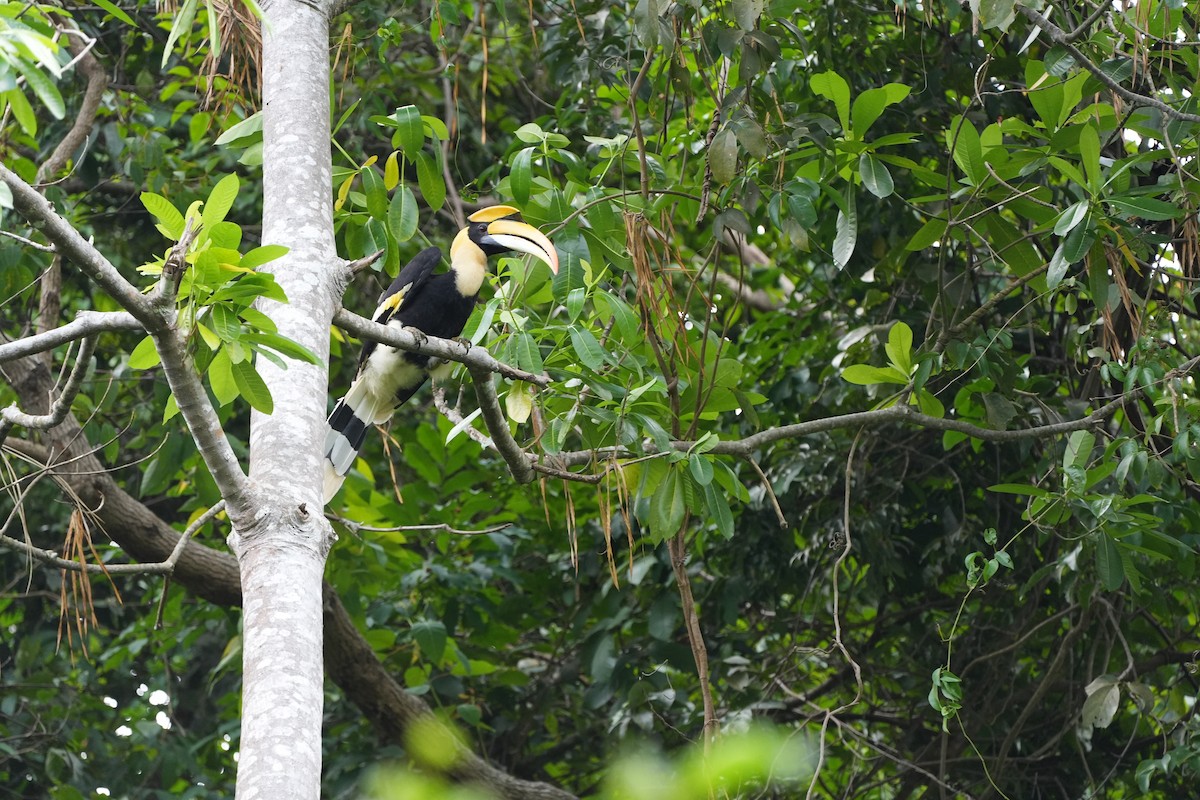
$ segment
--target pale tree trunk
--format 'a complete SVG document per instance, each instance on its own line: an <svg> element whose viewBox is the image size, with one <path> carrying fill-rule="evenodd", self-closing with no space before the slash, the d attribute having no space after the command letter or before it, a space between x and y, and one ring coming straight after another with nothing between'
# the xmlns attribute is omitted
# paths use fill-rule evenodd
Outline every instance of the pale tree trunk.
<svg viewBox="0 0 1200 800"><path fill-rule="evenodd" d="M264 110L263 243L289 246L289 254L269 266L290 302L263 302L260 307L278 325L279 333L307 347L322 359L320 367L289 361L286 371L260 358L257 366L275 401L272 415L253 413L250 441L250 478L259 502L255 521L232 534L229 541L240 563L243 600L243 715L237 785L238 799L320 797L323 690L321 577L334 534L322 513L321 444L326 406L329 327L344 280L345 267L335 253L332 219L327 5L283 0L263 3L263 104Z"/></svg>

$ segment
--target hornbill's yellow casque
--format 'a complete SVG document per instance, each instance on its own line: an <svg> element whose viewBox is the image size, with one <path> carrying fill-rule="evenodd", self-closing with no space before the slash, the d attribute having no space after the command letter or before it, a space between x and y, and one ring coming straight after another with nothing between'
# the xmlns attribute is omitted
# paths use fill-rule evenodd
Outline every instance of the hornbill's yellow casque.
<svg viewBox="0 0 1200 800"><path fill-rule="evenodd" d="M452 338L460 335L471 313L486 272L488 256L515 251L531 254L558 272L558 259L554 246L540 231L523 221L516 207L497 205L477 211L468 218L468 225L458 233L450 248L450 271L438 275L432 274L442 255L437 247L426 248L408 263L380 298L373 320L387 326L416 328L433 337ZM326 503L336 493L362 445L368 427L388 421L397 406L410 398L424 383L434 365L429 356L413 354L367 340L363 346L358 374L345 396L337 402L329 419L325 445L326 469L324 491Z"/></svg>

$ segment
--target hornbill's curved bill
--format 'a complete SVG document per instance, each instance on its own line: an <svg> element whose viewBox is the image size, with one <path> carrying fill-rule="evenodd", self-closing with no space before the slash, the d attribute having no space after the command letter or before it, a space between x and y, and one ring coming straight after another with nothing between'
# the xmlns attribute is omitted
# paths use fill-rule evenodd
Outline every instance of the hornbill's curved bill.
<svg viewBox="0 0 1200 800"><path fill-rule="evenodd" d="M442 253L435 246L422 251L407 264L380 298L373 321L393 327L414 327L431 336L451 339L461 333L473 309L487 269L487 257L515 251L530 254L558 272L557 252L547 236L521 219L518 209L500 204L477 211L468 218L468 225L458 233L450 248L450 271L433 275ZM368 341L363 346L358 374L345 396L337 402L330 417L324 446L325 462L324 499L327 503L340 487L363 442L368 427L388 421L397 406L410 398L423 384L438 360Z"/></svg>

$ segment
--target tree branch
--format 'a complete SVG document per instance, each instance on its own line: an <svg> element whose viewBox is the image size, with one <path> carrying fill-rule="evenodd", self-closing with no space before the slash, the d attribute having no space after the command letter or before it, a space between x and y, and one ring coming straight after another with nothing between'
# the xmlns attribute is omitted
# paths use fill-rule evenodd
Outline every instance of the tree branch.
<svg viewBox="0 0 1200 800"><path fill-rule="evenodd" d="M221 422L207 395L188 352L185 340L177 330L170 328L155 336L156 348L160 356L162 368L182 416L195 442L206 465L229 508L235 527L241 527L252 510L251 489L249 481L224 433Z"/></svg>
<svg viewBox="0 0 1200 800"><path fill-rule="evenodd" d="M529 456L515 440L509 430L506 416L500 406L491 371L474 365L468 366L482 415L496 449L505 460L514 479L521 484L532 482L535 476Z"/></svg>
<svg viewBox="0 0 1200 800"><path fill-rule="evenodd" d="M0 411L0 441L3 441L11 427L15 425L44 430L54 427L62 423L80 389L88 368L96 343L96 337L92 335L84 338L71 373L59 396L51 405L47 415L33 415L25 413L14 403Z"/></svg>
<svg viewBox="0 0 1200 800"><path fill-rule="evenodd" d="M1200 122L1200 115L1180 111L1156 98L1138 93L1124 87L1095 64L1071 42L1075 36L1081 35L1079 29L1069 34L1032 8L1024 5L1018 5L1018 10L1039 28L1048 34L1051 40L1066 49L1078 63L1090 72L1101 82L1122 98L1136 104L1153 108L1174 119L1192 122Z"/></svg>
<svg viewBox="0 0 1200 800"><path fill-rule="evenodd" d="M36 180L41 185L64 168L68 160L85 142L91 132L102 97L108 85L107 73L90 50L95 40L79 41L80 31L68 31L67 47L75 56L78 74L84 77L87 83L79 111L72 126L47 160L39 167Z"/></svg>
<svg viewBox="0 0 1200 800"><path fill-rule="evenodd" d="M167 322L140 291L125 279L109 261L67 221L61 217L44 197L4 165L0 163L0 179L11 189L15 209L33 226L39 229L53 243L60 254L69 259L92 278L124 308L140 321L148 331L155 332L163 329Z"/></svg>
<svg viewBox="0 0 1200 800"><path fill-rule="evenodd" d="M343 308L334 315L334 324L359 338L376 342L410 352L433 356L465 364L470 367L500 374L511 379L524 381L545 387L551 382L547 375L535 375L503 363L493 358L485 348L471 346L460 341L427 336L418 330L410 328L399 329L378 324Z"/></svg>
<svg viewBox="0 0 1200 800"><path fill-rule="evenodd" d="M49 350L72 341L106 332L144 330L143 326L133 315L126 312L100 312L85 310L79 312L72 322L47 332L0 344L0 364Z"/></svg>

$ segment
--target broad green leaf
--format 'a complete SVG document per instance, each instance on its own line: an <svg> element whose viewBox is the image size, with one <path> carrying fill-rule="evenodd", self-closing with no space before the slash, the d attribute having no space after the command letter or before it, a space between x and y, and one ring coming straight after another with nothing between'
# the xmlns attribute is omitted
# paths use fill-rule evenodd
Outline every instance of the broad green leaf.
<svg viewBox="0 0 1200 800"><path fill-rule="evenodd" d="M290 358L303 362L315 365L320 365L321 361L310 349L273 331L260 331L243 332L241 338L245 341L274 350Z"/></svg>
<svg viewBox="0 0 1200 800"><path fill-rule="evenodd" d="M1072 230L1083 221L1087 214L1089 207L1088 201L1082 200L1073 204L1063 211L1055 225L1054 229L1054 233L1060 236L1064 236Z"/></svg>
<svg viewBox="0 0 1200 800"><path fill-rule="evenodd" d="M6 91L4 96L15 117L23 130L30 136L35 136L37 132L37 120L36 115L28 100L19 88L14 87Z"/></svg>
<svg viewBox="0 0 1200 800"><path fill-rule="evenodd" d="M979 133L971 122L963 116L954 117L946 136L953 148L953 157L971 185L977 186L984 182L988 175L983 155Z"/></svg>
<svg viewBox="0 0 1200 800"><path fill-rule="evenodd" d="M1115 213L1124 217L1135 217L1155 221L1179 218L1186 212L1175 204L1149 197L1122 196L1108 198L1107 201Z"/></svg>
<svg viewBox="0 0 1200 800"><path fill-rule="evenodd" d="M411 630L413 638L420 648L422 655L435 665L440 665L444 656L448 637L446 626L439 620L421 620L413 623Z"/></svg>
<svg viewBox="0 0 1200 800"><path fill-rule="evenodd" d="M1100 144L1098 134L1093 125L1087 124L1080 129L1079 147L1082 164L1087 177L1087 186L1093 192L1097 191L1101 185L1100 156Z"/></svg>
<svg viewBox="0 0 1200 800"><path fill-rule="evenodd" d="M527 144L539 144L545 141L547 137L546 132L536 123L531 122L521 126L513 133L519 140Z"/></svg>
<svg viewBox="0 0 1200 800"><path fill-rule="evenodd" d="M1108 534L1101 531L1097 536L1097 570L1104 588L1108 591L1117 591L1125 581L1125 573L1117 544Z"/></svg>
<svg viewBox="0 0 1200 800"><path fill-rule="evenodd" d="M265 383L249 359L231 364L231 369L236 386L241 394L253 408L261 413L270 415L273 411L273 401Z"/></svg>
<svg viewBox="0 0 1200 800"><path fill-rule="evenodd" d="M416 168L418 179L418 184L427 206L434 212L440 210L444 203L447 191L443 174L438 167L436 159L421 151L418 155L416 162Z"/></svg>
<svg viewBox="0 0 1200 800"><path fill-rule="evenodd" d="M367 166L360 171L367 210L371 217L378 220L387 219L389 210L388 206L389 202L384 180L373 166Z"/></svg>
<svg viewBox="0 0 1200 800"><path fill-rule="evenodd" d="M652 538L656 541L664 541L678 532L686 510L686 504L681 473L675 466L671 466L653 494L650 503L650 527Z"/></svg>
<svg viewBox="0 0 1200 800"><path fill-rule="evenodd" d="M971 9L980 24L985 30L997 28L1005 32L1016 18L1016 0L969 0Z"/></svg>
<svg viewBox="0 0 1200 800"><path fill-rule="evenodd" d="M135 22L128 14L115 4L108 0L92 0L95 4L121 21L131 26L136 26Z"/></svg>
<svg viewBox="0 0 1200 800"><path fill-rule="evenodd" d="M853 131L850 116L850 91L849 86L845 79L837 73L832 71L827 71L810 77L810 86L814 92L834 102L840 122L844 131L848 134Z"/></svg>
<svg viewBox="0 0 1200 800"><path fill-rule="evenodd" d="M202 221L205 226L211 226L225 219L237 196L239 189L239 180L237 174L229 174L222 178L211 191L202 211Z"/></svg>
<svg viewBox="0 0 1200 800"><path fill-rule="evenodd" d="M988 490L993 492L1002 493L1025 495L1036 497L1049 497L1049 492L1036 486L1031 485L1006 483L989 486Z"/></svg>
<svg viewBox="0 0 1200 800"><path fill-rule="evenodd" d="M930 219L915 233L907 244L906 249L910 251L918 251L926 248L941 239L947 227L947 220L935 217Z"/></svg>
<svg viewBox="0 0 1200 800"><path fill-rule="evenodd" d="M221 340L212 330L202 323L196 323L195 329L199 334L201 338L210 350L217 350L221 344Z"/></svg>
<svg viewBox="0 0 1200 800"><path fill-rule="evenodd" d="M894 182L888 169L884 164L869 153L864 152L860 158L859 171L864 185L871 193L880 198L886 198L894 192Z"/></svg>
<svg viewBox="0 0 1200 800"><path fill-rule="evenodd" d="M395 135L406 158L414 160L424 144L424 129L421 117L415 105L408 105L396 109L393 116L397 124L397 129Z"/></svg>
<svg viewBox="0 0 1200 800"><path fill-rule="evenodd" d="M239 396L239 391L232 372L232 365L228 352L225 348L221 348L213 358L206 373L209 384L220 407L227 405Z"/></svg>
<svg viewBox="0 0 1200 800"><path fill-rule="evenodd" d="M888 106L899 102L908 96L910 88L903 84L891 83L881 87L869 89L859 94L854 101L851 114L853 132L858 139L863 139L871 126Z"/></svg>
<svg viewBox="0 0 1200 800"><path fill-rule="evenodd" d="M418 215L417 202L412 190L406 185L399 187L392 197L386 214L388 229L397 242L405 242L412 238L416 231L418 222Z"/></svg>
<svg viewBox="0 0 1200 800"><path fill-rule="evenodd" d="M1046 278L1048 288L1052 290L1056 288L1062 281L1071 262L1066 259L1064 255L1064 245L1060 243L1053 254L1047 269L1047 274Z"/></svg>
<svg viewBox="0 0 1200 800"><path fill-rule="evenodd" d="M243 255L240 262L240 266L250 269L254 269L281 257L289 252L289 248L281 245L262 245L251 250Z"/></svg>
<svg viewBox="0 0 1200 800"><path fill-rule="evenodd" d="M158 228L165 236L173 241L178 241L183 233L185 222L184 216L171 202L161 195L149 192L143 192L140 196L140 200L149 213L156 219Z"/></svg>
<svg viewBox="0 0 1200 800"><path fill-rule="evenodd" d="M527 147L520 150L512 159L510 170L510 190L513 198L519 205L523 206L528 203L532 185L532 161L533 147Z"/></svg>
<svg viewBox="0 0 1200 800"><path fill-rule="evenodd" d="M699 454L690 454L687 459L690 472L698 485L703 486L707 486L713 479L714 472L712 464L709 458Z"/></svg>
<svg viewBox="0 0 1200 800"><path fill-rule="evenodd" d="M733 179L736 173L738 148L736 136L730 128L724 128L715 135L708 151L709 164L711 168L713 180L719 184L726 185Z"/></svg>
<svg viewBox="0 0 1200 800"><path fill-rule="evenodd" d="M872 385L880 383L889 383L903 385L907 385L909 378L906 374L900 372L893 367L887 367L883 368L859 364L846 367L842 373L842 378L847 381L859 385Z"/></svg>
<svg viewBox="0 0 1200 800"><path fill-rule="evenodd" d="M1095 237L1095 228L1089 214L1080 225L1071 230L1063 240L1062 245L1062 254L1069 264L1073 264L1081 260L1091 247Z"/></svg>
<svg viewBox="0 0 1200 800"><path fill-rule="evenodd" d="M210 314L213 330L223 341L233 341L241 338L242 330L241 322L234 311L224 304L213 305Z"/></svg>
<svg viewBox="0 0 1200 800"><path fill-rule="evenodd" d="M585 328L573 327L569 330L573 348L582 363L592 371L598 371L603 368L605 360L604 350L593 334Z"/></svg>
<svg viewBox="0 0 1200 800"><path fill-rule="evenodd" d="M184 35L191 32L198 5L198 0L184 0L183 5L176 14L164 48L160 68L165 70L172 54L175 43Z"/></svg>
<svg viewBox="0 0 1200 800"><path fill-rule="evenodd" d="M759 18L763 12L764 0L733 0L732 5L734 18L739 29L746 31L753 30Z"/></svg>
<svg viewBox="0 0 1200 800"><path fill-rule="evenodd" d="M62 97L56 85L39 68L31 67L22 72L27 81L48 111L57 119L62 119L65 114L65 105Z"/></svg>
<svg viewBox="0 0 1200 800"><path fill-rule="evenodd" d="M399 183L400 178L399 171L399 159L400 151L393 151L388 157L385 162L384 177L384 187L386 191L391 192Z"/></svg>
<svg viewBox="0 0 1200 800"><path fill-rule="evenodd" d="M853 191L848 191L845 205L845 209L839 209L836 222L836 232L833 248L834 263L839 270L844 268L848 263L854 252L857 240L858 226L855 198Z"/></svg>
<svg viewBox="0 0 1200 800"><path fill-rule="evenodd" d="M128 364L130 368L142 370L151 368L160 364L160 358L152 336L145 336L129 355Z"/></svg>
<svg viewBox="0 0 1200 800"><path fill-rule="evenodd" d="M913 332L907 324L901 321L896 321L889 330L888 341L885 345L885 350L893 366L901 373L907 374L912 371L911 355L913 343Z"/></svg>
<svg viewBox="0 0 1200 800"><path fill-rule="evenodd" d="M1073 431L1068 438L1067 446L1063 460L1064 470L1073 467L1081 468L1085 466L1094 448L1095 442L1095 435L1085 430Z"/></svg>
<svg viewBox="0 0 1200 800"><path fill-rule="evenodd" d="M505 396L505 407L508 418L519 424L526 422L530 417L532 410L532 405L530 393L524 383L514 383Z"/></svg>
<svg viewBox="0 0 1200 800"><path fill-rule="evenodd" d="M216 139L215 144L245 147L256 141L261 141L262 137L263 120L261 110L232 126L226 130Z"/></svg>
<svg viewBox="0 0 1200 800"><path fill-rule="evenodd" d="M544 371L544 367L540 351L534 339L529 333L520 332L515 335L514 345L516 355L517 367L539 375Z"/></svg>

